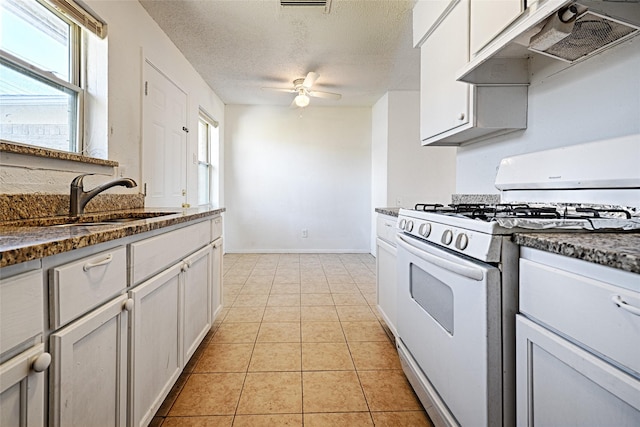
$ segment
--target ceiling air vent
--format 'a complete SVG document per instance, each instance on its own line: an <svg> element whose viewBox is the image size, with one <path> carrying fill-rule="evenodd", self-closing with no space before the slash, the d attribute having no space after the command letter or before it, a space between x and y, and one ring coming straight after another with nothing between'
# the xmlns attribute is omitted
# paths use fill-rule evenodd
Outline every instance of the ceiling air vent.
<svg viewBox="0 0 640 427"><path fill-rule="evenodd" d="M331 4L332 0L280 0L281 6L286 7L296 7L309 6L324 7L326 13L330 12Z"/></svg>

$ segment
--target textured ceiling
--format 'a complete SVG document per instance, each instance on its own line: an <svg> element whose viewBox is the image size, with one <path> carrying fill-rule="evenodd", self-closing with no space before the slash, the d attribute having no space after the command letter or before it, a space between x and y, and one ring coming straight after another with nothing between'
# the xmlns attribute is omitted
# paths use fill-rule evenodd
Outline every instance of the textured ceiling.
<svg viewBox="0 0 640 427"><path fill-rule="evenodd" d="M141 4L176 45L225 104L290 105L294 94L261 90L262 87L293 87L293 79L305 77L310 70L321 74L312 89L340 93L344 96L338 101L314 98L311 105L330 106L371 106L388 90L419 90L419 50L412 48L411 9L417 0L333 0L328 14L323 7L282 7L279 0L140 0Z"/></svg>

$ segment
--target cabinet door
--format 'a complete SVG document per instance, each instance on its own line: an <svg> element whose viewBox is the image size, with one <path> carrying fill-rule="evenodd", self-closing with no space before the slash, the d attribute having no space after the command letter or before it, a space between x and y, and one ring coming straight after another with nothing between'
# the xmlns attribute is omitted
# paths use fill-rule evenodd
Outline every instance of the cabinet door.
<svg viewBox="0 0 640 427"><path fill-rule="evenodd" d="M424 43L421 48L421 139L424 140L468 124L470 120L469 106L470 104L471 88L469 84L456 81L454 77L457 71L467 63L469 58L469 35L468 31L469 7L469 0L460 0Z"/></svg>
<svg viewBox="0 0 640 427"><path fill-rule="evenodd" d="M619 370L592 354L532 322L518 314L516 324L517 425L522 427L527 426L607 426L628 427L640 425L640 379Z"/></svg>
<svg viewBox="0 0 640 427"><path fill-rule="evenodd" d="M50 342L53 361L50 384L51 426L101 426L126 426L127 390L127 343L128 313L124 307L128 299L127 295L122 295L50 336Z"/></svg>
<svg viewBox="0 0 640 427"><path fill-rule="evenodd" d="M212 297L211 301L212 311L212 322L214 321L222 309L223 303L223 294L222 290L223 278L223 239L218 237L212 244L213 253L212 256Z"/></svg>
<svg viewBox="0 0 640 427"><path fill-rule="evenodd" d="M425 38L426 40L427 35L432 28L438 21L442 15L450 5L452 0L418 0L414 7L412 12L413 24L413 46L418 48Z"/></svg>
<svg viewBox="0 0 640 427"><path fill-rule="evenodd" d="M211 327L211 302L212 255L212 249L209 245L184 260L183 271L183 299L184 303L183 310L183 339L184 359L185 363L189 360Z"/></svg>
<svg viewBox="0 0 640 427"><path fill-rule="evenodd" d="M44 373L33 370L33 361L44 353L44 345L40 344L24 352L0 365L0 426L39 427L44 425L44 392L45 386ZM46 369L46 365L40 367Z"/></svg>
<svg viewBox="0 0 640 427"><path fill-rule="evenodd" d="M130 338L131 356L130 409L132 426L147 426L180 374L183 366L182 351L182 322L180 286L182 262L174 266L148 280L132 290L130 295L134 302Z"/></svg>
<svg viewBox="0 0 640 427"><path fill-rule="evenodd" d="M377 297L378 309L385 322L393 334L397 336L396 324L397 300L396 255L396 248L378 238L377 241L376 265L377 269Z"/></svg>
<svg viewBox="0 0 640 427"><path fill-rule="evenodd" d="M471 0L470 19L470 44L471 54L473 55L479 51L490 41L520 15L524 9L523 0Z"/></svg>

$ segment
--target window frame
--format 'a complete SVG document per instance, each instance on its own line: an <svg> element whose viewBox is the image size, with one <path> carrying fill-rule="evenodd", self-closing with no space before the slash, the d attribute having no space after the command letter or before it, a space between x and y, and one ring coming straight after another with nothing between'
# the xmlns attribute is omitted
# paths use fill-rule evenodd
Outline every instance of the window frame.
<svg viewBox="0 0 640 427"><path fill-rule="evenodd" d="M212 199L214 194L213 179L216 166L213 162L212 151L213 147L212 140L212 128L218 128L220 124L207 113L200 108L198 116L198 128L203 123L207 126L206 139L207 158L205 162L200 159L200 146L201 142L200 135L200 131L198 131L197 151L196 158L197 162L198 188L198 206L211 205L212 203ZM207 202L201 203L200 196L200 174L201 166L206 166L207 170L208 184Z"/></svg>
<svg viewBox="0 0 640 427"><path fill-rule="evenodd" d="M68 114L69 129L70 133L69 142L69 149L64 151L74 154L83 155L85 150L84 137L85 80L84 72L83 35L83 27L50 4L45 0L34 0L41 6L45 8L59 19L69 26L69 61L68 65L69 81L59 77L5 51L0 48L0 63L30 79L39 81L44 84L52 87L61 86L67 90L75 93L75 118ZM30 144L19 141L3 140L8 143L48 150L57 150L51 147Z"/></svg>

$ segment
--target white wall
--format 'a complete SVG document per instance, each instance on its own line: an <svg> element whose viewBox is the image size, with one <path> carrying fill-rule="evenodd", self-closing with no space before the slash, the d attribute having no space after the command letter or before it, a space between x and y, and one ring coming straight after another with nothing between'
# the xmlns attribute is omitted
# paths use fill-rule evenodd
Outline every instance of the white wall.
<svg viewBox="0 0 640 427"><path fill-rule="evenodd" d="M310 107L300 110L281 107L228 105L225 114L225 187L227 212L225 228L226 235L225 248L227 252L369 252L371 211L371 108L332 108ZM302 229L308 230L308 238L302 238Z"/></svg>
<svg viewBox="0 0 640 427"><path fill-rule="evenodd" d="M197 133L198 107L202 107L224 126L224 105L177 48L144 10L138 1L124 0L85 0L86 4L108 23L108 58L99 57L94 60L108 65L108 82L92 82L92 84L107 84L108 99L95 101L108 109L108 124L103 131L91 135L92 146L104 145L104 140L108 138L108 159L118 161L121 167L117 174L130 177L139 182L141 178L140 165L140 152L142 133L142 64L145 56L175 82L188 96L188 127L195 130L188 134L189 151L186 158L191 159L197 148ZM3 166L2 175L2 193L44 191L55 193L66 193L73 176L80 172L77 168L60 169L59 162L51 161L42 167L39 160L39 170L33 171L29 167L8 169ZM197 200L196 181L197 174L196 165L190 164L188 180L189 201L194 204ZM87 187L113 178L112 176L90 177L86 180ZM129 190L117 186L112 192L135 192L142 191L141 187ZM26 180L30 181L30 187L17 185Z"/></svg>
<svg viewBox="0 0 640 427"><path fill-rule="evenodd" d="M394 91L386 93L372 108L372 211L377 207L412 207L417 203L451 203L451 194L455 191L456 147L422 147L420 140L420 96L418 91ZM371 253L375 254L375 241L376 225L374 216L372 223Z"/></svg>
<svg viewBox="0 0 640 427"><path fill-rule="evenodd" d="M558 72L561 62L538 56L532 60L531 67L532 72L528 108L528 126L526 130L462 147L458 150L457 165L457 184L456 189L458 193L498 193L494 186L496 169L501 159L512 155L627 135L640 132L640 36L590 59Z"/></svg>

